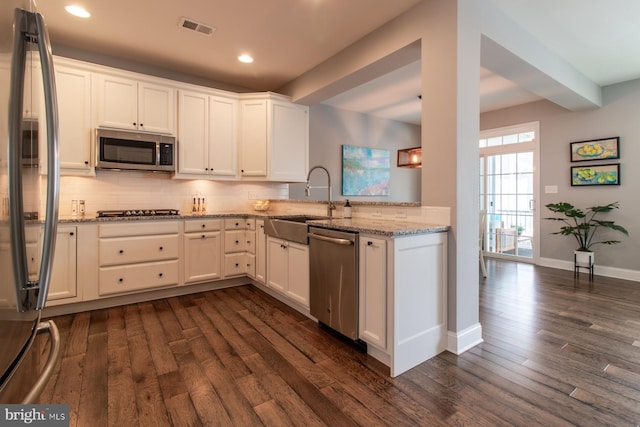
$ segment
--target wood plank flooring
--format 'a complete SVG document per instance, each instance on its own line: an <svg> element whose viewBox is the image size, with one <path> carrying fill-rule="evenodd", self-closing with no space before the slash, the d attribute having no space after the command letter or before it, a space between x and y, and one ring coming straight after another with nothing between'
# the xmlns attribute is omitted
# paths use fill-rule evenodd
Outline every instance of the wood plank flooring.
<svg viewBox="0 0 640 427"><path fill-rule="evenodd" d="M488 277L480 282L480 312L485 342L460 356L446 352L392 380L386 367L327 333L310 320L250 285L54 318L63 338L63 352L54 374L41 397L41 402L70 404L71 426L353 426L436 426L441 425L516 426L619 426L640 424L640 283L597 277L591 284L584 273L577 282L569 272L503 261L488 260ZM43 356L49 346L42 345Z"/></svg>

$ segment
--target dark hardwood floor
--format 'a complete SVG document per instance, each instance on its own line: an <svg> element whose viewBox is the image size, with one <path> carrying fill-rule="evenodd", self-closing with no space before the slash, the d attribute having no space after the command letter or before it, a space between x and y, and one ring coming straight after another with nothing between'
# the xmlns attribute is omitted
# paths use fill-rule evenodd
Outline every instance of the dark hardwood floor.
<svg viewBox="0 0 640 427"><path fill-rule="evenodd" d="M590 284L585 273L577 282L569 272L509 262L488 260L489 277L481 281L480 312L485 342L460 356L446 352L392 380L386 367L318 328L315 323L251 286L241 287L148 302L55 318L63 340L63 351L57 369L41 397L41 402L70 404L71 426L266 426L377 425L410 426L462 425L483 426L517 425L637 426L640 422L640 283L598 277Z"/></svg>

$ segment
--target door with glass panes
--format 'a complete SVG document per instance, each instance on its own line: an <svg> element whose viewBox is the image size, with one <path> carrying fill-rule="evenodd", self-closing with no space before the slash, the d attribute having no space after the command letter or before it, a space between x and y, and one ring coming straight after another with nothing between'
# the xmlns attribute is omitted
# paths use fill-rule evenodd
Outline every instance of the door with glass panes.
<svg viewBox="0 0 640 427"><path fill-rule="evenodd" d="M539 185L537 175L538 168L539 124L534 122L515 126L484 131L480 135L480 209L486 211L486 222L482 242L484 253L488 256L513 259L537 263L539 222L537 205Z"/></svg>

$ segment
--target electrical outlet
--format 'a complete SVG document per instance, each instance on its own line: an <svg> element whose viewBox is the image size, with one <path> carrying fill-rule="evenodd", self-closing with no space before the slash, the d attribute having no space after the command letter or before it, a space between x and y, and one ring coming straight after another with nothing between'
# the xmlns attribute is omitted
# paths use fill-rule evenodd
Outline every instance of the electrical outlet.
<svg viewBox="0 0 640 427"><path fill-rule="evenodd" d="M406 210L397 210L395 214L395 217L398 218L407 218L407 214Z"/></svg>
<svg viewBox="0 0 640 427"><path fill-rule="evenodd" d="M544 189L545 190L545 194L557 194L558 192L558 186L554 185L546 185Z"/></svg>
<svg viewBox="0 0 640 427"><path fill-rule="evenodd" d="M251 200L257 200L258 198L258 192L256 191L249 191L248 194L248 199Z"/></svg>

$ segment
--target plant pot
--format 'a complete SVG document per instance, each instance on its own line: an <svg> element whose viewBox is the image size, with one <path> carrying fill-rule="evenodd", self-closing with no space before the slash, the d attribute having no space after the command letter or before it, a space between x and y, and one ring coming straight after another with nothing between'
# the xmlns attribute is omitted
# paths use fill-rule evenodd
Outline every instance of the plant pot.
<svg viewBox="0 0 640 427"><path fill-rule="evenodd" d="M590 268L594 265L595 261L595 253L590 251L584 251L574 250L574 262L575 266Z"/></svg>

